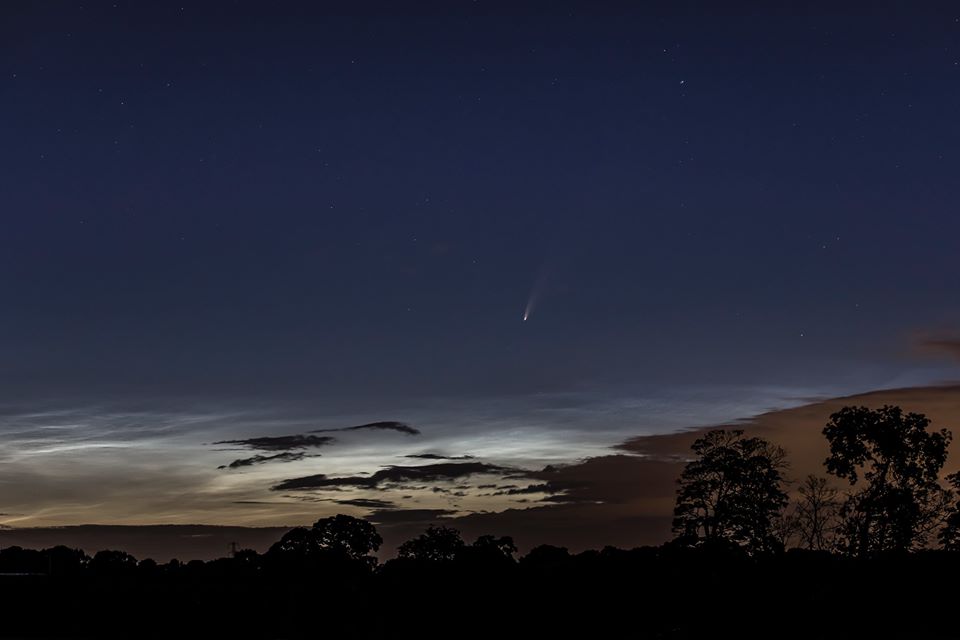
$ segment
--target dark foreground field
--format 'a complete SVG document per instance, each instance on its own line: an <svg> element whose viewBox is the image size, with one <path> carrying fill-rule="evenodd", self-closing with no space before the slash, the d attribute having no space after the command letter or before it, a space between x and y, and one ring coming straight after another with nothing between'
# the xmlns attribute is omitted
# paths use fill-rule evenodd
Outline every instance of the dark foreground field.
<svg viewBox="0 0 960 640"><path fill-rule="evenodd" d="M4 575L0 580L3 638L162 638L201 637L205 638L570 637L703 638L960 638L960 623L956 616L960 554L934 551L864 560L799 550L753 559L735 552L666 547L629 550L609 549L572 555L553 547L539 547L515 562L508 555L466 554L449 561L393 560L379 566L333 555L287 562L251 553L204 563L156 565L148 561L71 565L66 556L47 561L52 575Z"/></svg>

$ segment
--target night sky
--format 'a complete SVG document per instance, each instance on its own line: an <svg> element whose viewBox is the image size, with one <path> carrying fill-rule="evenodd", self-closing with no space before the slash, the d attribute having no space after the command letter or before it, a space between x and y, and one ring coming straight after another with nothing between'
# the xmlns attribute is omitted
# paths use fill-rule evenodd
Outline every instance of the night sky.
<svg viewBox="0 0 960 640"><path fill-rule="evenodd" d="M0 523L17 526L101 523L301 524L338 512L372 516L384 523L520 508L555 499L522 473L602 454L627 438L726 421L846 393L933 383L956 377L954 364L921 347L958 327L960 96L960 12L954 3L742 3L551 3L15 2L0 7Z"/></svg>

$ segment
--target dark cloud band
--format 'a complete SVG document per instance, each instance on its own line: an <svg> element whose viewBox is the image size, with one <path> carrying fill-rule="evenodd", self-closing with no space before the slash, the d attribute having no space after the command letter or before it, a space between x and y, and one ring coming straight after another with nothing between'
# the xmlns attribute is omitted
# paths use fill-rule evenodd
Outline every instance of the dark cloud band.
<svg viewBox="0 0 960 640"><path fill-rule="evenodd" d="M216 441L212 444L224 444L240 446L255 450L274 451L283 451L327 446L334 442L335 438L326 436L298 435L290 435L286 436L266 437L257 437L245 439Z"/></svg>
<svg viewBox="0 0 960 640"><path fill-rule="evenodd" d="M475 459L475 456L469 455L462 455L458 456L429 453L423 453L419 454L410 454L403 457L407 458L433 460L471 460Z"/></svg>
<svg viewBox="0 0 960 640"><path fill-rule="evenodd" d="M421 431L403 422L391 421L379 421L365 424L347 427L320 429L313 430L309 433L340 432L363 430L390 430L395 431L409 435L420 435Z"/></svg>
<svg viewBox="0 0 960 640"><path fill-rule="evenodd" d="M323 474L287 479L272 487L273 490L299 490L322 489L337 487L378 488L385 484L414 481L421 482L452 480L479 474L494 474L498 475L522 473L519 469L478 462L468 462L466 463L442 463L419 466L391 466L380 470L367 477L356 476L340 477L329 477Z"/></svg>
<svg viewBox="0 0 960 640"><path fill-rule="evenodd" d="M221 465L217 469L234 469L257 465L272 462L291 462L301 460L308 456L303 452L283 452L273 455L257 455L247 458L237 459L227 465Z"/></svg>

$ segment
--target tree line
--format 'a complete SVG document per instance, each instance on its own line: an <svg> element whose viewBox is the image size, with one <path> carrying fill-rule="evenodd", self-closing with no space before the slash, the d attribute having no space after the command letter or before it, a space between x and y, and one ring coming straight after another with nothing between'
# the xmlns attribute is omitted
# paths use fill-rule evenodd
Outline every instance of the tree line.
<svg viewBox="0 0 960 640"><path fill-rule="evenodd" d="M795 501L789 500L785 475L788 468L786 451L760 437L747 437L742 430L713 430L696 440L691 448L696 457L686 464L680 478L673 522L677 545L731 545L752 553L779 552L791 546L818 551L829 551L862 557L910 551L935 543L945 550L960 550L960 472L946 476L946 486L940 480L952 435L947 429L931 430L929 418L920 413L905 413L900 407L887 405L875 410L864 407L845 407L832 414L822 432L829 444L829 457L824 461L825 473L848 486L843 492L825 476L809 475L801 481Z"/></svg>

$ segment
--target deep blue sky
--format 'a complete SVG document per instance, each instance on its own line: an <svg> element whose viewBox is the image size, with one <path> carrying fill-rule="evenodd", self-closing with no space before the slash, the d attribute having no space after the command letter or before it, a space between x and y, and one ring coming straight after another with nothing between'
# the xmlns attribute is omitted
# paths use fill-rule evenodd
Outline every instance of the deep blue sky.
<svg viewBox="0 0 960 640"><path fill-rule="evenodd" d="M355 414L415 398L458 398L470 412L491 397L578 393L623 397L649 386L670 390L724 384L844 392L911 379L911 335L948 328L958 317L960 11L951 3L801 3L772 10L767 3L524 3L272 3L5 2L0 10L0 212L0 380L5 404L139 402L178 397L222 407L241 398L276 407L323 401ZM532 295L537 301L528 322L522 316Z"/></svg>

